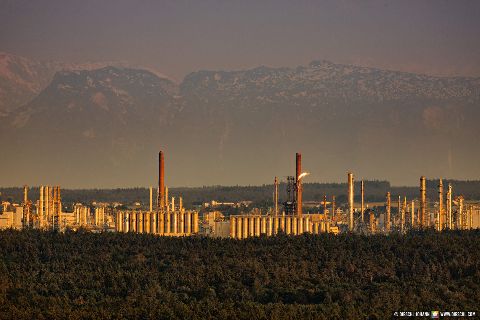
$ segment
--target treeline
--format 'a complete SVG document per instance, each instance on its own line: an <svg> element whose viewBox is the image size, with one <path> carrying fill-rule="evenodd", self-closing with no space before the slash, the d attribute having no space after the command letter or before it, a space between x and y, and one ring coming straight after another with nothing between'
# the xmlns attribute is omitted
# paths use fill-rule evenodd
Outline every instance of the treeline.
<svg viewBox="0 0 480 320"><path fill-rule="evenodd" d="M216 186L194 187L189 188L183 187L169 189L169 195L174 197L183 196L185 207L190 207L214 200L222 202L252 201L255 206L261 207L272 206L274 185L263 185L261 186ZM76 202L89 203L93 201L108 202L120 202L126 204L130 204L134 202L140 202L146 205L149 201L149 188L118 188L116 189L62 189L62 200L67 203ZM304 183L303 188L303 201L323 201L324 194L330 202L332 194L334 195L338 204L347 203L347 183ZM419 197L419 187L392 187L388 181L365 181L365 198L367 202L380 202L385 201L385 193L390 190L392 197L400 195L411 199ZM480 199L480 181L444 180L444 185L452 184L455 195L463 195L467 200ZM23 198L23 188L0 188L4 200L11 199L16 202L21 202ZM432 199L437 199L437 192L438 180L427 180L427 196ZM279 187L280 203L286 199L286 183L281 183ZM355 181L355 201L360 201L360 181ZM30 198L37 200L39 192L38 186L30 189Z"/></svg>
<svg viewBox="0 0 480 320"><path fill-rule="evenodd" d="M480 291L480 231L471 231L438 233L431 231L415 232L402 236L319 235L285 236L241 240L202 238L168 238L145 235L111 233L97 234L84 232L48 233L34 230L0 232L0 319L11 319L223 319L390 319L394 311L405 310L428 311L434 310L479 311Z"/></svg>

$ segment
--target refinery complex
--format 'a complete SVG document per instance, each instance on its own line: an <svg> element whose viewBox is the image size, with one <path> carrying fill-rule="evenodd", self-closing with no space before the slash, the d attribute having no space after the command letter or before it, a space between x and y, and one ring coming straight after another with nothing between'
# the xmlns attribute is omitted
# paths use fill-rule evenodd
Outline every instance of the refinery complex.
<svg viewBox="0 0 480 320"><path fill-rule="evenodd" d="M255 207L246 213L226 215L213 209L217 202L205 203L205 208L211 204L212 210L205 210L202 215L198 209L192 210L184 208L182 196L169 198L168 188L165 184L165 164L164 153L160 150L158 161L158 187L149 187L149 203L147 207L129 209L113 207L107 203L73 204L69 213L63 210L60 186L40 186L38 199L31 200L28 187L24 186L22 203L18 204L2 201L0 219L0 229L12 228L16 229L29 228L60 231L84 229L93 232L132 232L176 237L198 235L238 239L279 234L290 235L351 232L366 234L387 233L404 233L411 229L433 228L437 231L475 229L480 227L480 204L461 195L455 195L451 184L444 185L441 178L438 184L438 197L427 199L426 176L420 177L418 198L412 199L403 196L393 199L390 192L386 193L384 203L376 204L374 211L365 201L365 195L368 191L368 187L364 181L360 182L360 203L354 203L355 190L353 173L347 172L347 203L337 203L334 194L328 202L326 194L317 212L303 213L304 206L302 180L308 173L302 171L302 157L300 153L296 153L296 166L295 175L286 177L285 202L279 203L279 181L275 176L273 187L273 207L265 213Z"/></svg>

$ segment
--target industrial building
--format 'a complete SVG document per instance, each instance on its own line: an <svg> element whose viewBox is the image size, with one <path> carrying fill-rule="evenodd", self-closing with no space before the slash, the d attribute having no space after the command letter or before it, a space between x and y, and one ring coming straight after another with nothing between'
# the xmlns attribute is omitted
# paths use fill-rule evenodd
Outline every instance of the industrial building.
<svg viewBox="0 0 480 320"><path fill-rule="evenodd" d="M309 174L302 171L302 154L295 153L295 175L287 177L285 202L279 203L279 181L275 176L273 195L273 207L263 214L258 208L250 208L252 201L222 202L212 201L204 205L202 209L215 211L205 212L200 220L198 211L185 210L182 197L169 197L168 188L165 184L165 166L164 153L160 150L158 161L159 169L156 202L154 204L154 188L149 188L149 205L147 210L138 203L129 210L116 208L106 203L94 203L87 205L76 203L71 206L71 212L67 212L63 206L60 186L39 186L39 199L32 202L28 196L28 187L24 186L22 203L18 204L2 201L0 208L0 229L10 228L19 229L28 227L49 230L84 229L97 232L106 231L145 233L166 236L180 236L201 235L239 239L260 236L272 236L277 234L298 235L305 233L317 234L322 233L357 232L366 234L399 232L404 233L411 229L433 228L439 231L450 229L462 230L480 227L480 203L466 200L462 194L455 194L451 184L439 179L436 199L427 199L427 185L425 176L420 177L418 199L412 199L387 192L384 203L365 203L365 195L368 191L368 183L360 180L360 194L355 194L354 173L347 172L346 203L337 205L335 195L331 195L331 200L327 202L327 195L323 195L323 201L309 201L304 204L302 180ZM250 212L226 216L217 209L222 207L241 208L249 208Z"/></svg>

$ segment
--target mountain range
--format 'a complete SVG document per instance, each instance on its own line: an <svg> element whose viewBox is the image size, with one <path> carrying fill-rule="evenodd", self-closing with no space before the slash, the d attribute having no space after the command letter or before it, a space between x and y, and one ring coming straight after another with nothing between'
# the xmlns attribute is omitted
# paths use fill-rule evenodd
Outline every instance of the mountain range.
<svg viewBox="0 0 480 320"><path fill-rule="evenodd" d="M276 68L262 67L238 71L199 71L189 74L179 83L145 69L105 63L78 65L35 61L7 54L0 54L0 137L3 153L0 174L3 185L55 183L71 187L108 187L156 184L156 154L160 148L166 152L167 183L174 185L247 184L270 183L274 176L284 177L293 173L295 151L304 154L304 168L311 173L311 181L343 181L348 170L352 170L358 177L386 179L395 184L415 185L420 175L466 179L480 179L478 167L480 151L476 138L480 136L480 78L456 77L438 77L340 64L322 60L294 68Z"/></svg>

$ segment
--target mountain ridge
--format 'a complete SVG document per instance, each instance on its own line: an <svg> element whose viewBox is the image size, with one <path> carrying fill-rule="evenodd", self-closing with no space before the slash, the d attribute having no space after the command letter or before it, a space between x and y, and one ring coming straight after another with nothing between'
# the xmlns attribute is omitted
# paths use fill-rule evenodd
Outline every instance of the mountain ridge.
<svg viewBox="0 0 480 320"><path fill-rule="evenodd" d="M480 158L480 152L470 144L458 143L480 135L477 123L480 118L480 78L435 77L337 64L326 61L313 61L310 65L292 68L261 67L238 71L199 71L191 73L179 84L149 71L126 67L106 67L90 70L57 72L51 82L32 100L2 118L4 125L0 130L0 139L9 149L1 174L11 185L35 176L34 183L44 183L49 179L57 179L68 185L82 186L82 179L101 186L143 185L152 178L156 169L154 155L161 149L166 151L174 165L171 169L173 185L237 184L259 184L269 182L272 176L291 171L293 164L291 158L296 151L302 151L306 157L306 165L313 169L311 178L317 181L339 181L347 168L369 178L384 178L399 184L414 184L419 175L465 178L479 178L476 163ZM9 167L29 168L20 174L3 169Z"/></svg>

